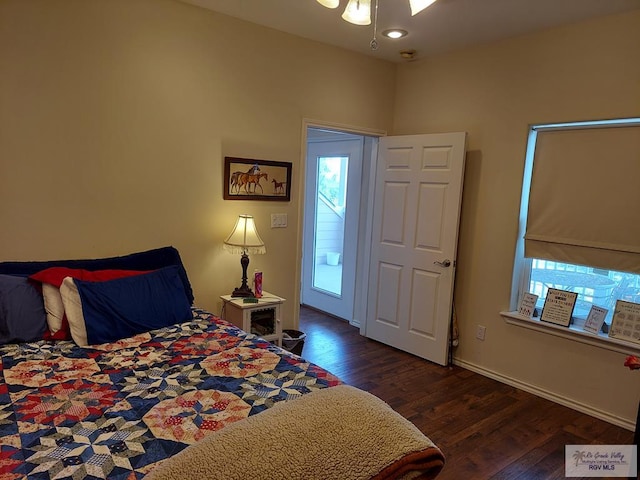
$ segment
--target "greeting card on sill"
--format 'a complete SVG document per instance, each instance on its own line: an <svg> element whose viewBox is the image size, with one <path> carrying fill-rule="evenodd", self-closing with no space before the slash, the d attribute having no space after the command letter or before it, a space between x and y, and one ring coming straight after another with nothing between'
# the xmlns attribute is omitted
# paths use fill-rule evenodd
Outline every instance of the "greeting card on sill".
<svg viewBox="0 0 640 480"><path fill-rule="evenodd" d="M636 343L640 343L640 304L621 300L617 300L613 316L611 328L609 332L609 337L629 341Z"/></svg>
<svg viewBox="0 0 640 480"><path fill-rule="evenodd" d="M594 334L598 334L601 329L608 311L608 309L593 305L590 311L586 320L583 328L584 330Z"/></svg>
<svg viewBox="0 0 640 480"><path fill-rule="evenodd" d="M533 316L535 309L536 303L538 299L538 295L533 294L529 293L524 293L518 309L518 313L529 318Z"/></svg>
<svg viewBox="0 0 640 480"><path fill-rule="evenodd" d="M541 320L562 326L568 327L571 322L571 318L578 294L573 292L549 288L546 297L541 316Z"/></svg>

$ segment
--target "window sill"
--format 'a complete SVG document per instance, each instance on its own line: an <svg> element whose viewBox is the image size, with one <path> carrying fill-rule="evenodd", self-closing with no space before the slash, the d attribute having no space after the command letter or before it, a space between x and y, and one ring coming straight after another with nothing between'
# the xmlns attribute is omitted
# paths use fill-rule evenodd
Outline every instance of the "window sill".
<svg viewBox="0 0 640 480"><path fill-rule="evenodd" d="M514 311L504 311L499 313L505 319L506 323L526 328L578 342L617 352L629 355L640 355L640 345L622 340L611 338L604 333L594 334L589 333L583 330L578 325L571 325L568 327L559 326L523 316Z"/></svg>

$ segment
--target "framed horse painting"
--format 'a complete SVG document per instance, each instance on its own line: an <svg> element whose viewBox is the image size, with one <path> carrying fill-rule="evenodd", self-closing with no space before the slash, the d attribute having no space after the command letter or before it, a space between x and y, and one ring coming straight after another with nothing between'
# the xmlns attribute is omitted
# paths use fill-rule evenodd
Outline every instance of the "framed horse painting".
<svg viewBox="0 0 640 480"><path fill-rule="evenodd" d="M225 157L224 172L223 199L228 200L261 200L290 201L291 183L292 163L231 157Z"/></svg>

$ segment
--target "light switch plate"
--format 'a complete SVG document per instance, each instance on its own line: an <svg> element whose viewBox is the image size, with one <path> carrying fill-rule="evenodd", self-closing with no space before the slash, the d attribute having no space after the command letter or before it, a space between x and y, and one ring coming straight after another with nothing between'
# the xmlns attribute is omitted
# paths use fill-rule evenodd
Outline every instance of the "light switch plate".
<svg viewBox="0 0 640 480"><path fill-rule="evenodd" d="M286 228L287 226L287 214L285 213L281 213L279 214L271 214L271 228Z"/></svg>

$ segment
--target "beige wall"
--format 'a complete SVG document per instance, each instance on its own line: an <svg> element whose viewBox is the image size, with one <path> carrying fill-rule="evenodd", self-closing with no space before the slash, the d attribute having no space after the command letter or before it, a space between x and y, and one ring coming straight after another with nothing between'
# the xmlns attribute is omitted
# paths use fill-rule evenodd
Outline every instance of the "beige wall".
<svg viewBox="0 0 640 480"><path fill-rule="evenodd" d="M506 324L498 312L509 309L513 259L518 228L519 206L528 124L640 116L640 11L536 34L403 65L399 70L393 134L407 134L425 132L466 131L469 135L455 295L455 304L461 331L460 345L454 353L458 363L546 394L580 402L587 409L633 423L640 398L640 378L623 366L624 354L612 352ZM474 339L477 324L487 326L486 341ZM613 192L600 192L604 201Z"/></svg>
<svg viewBox="0 0 640 480"><path fill-rule="evenodd" d="M255 267L264 271L264 288L287 298L285 326L296 325L298 294L295 282L299 255L297 236L300 196L299 181L303 117L381 130L390 129L396 67L391 64L266 29L171 0L0 0L0 226L0 260L16 260L91 257L120 254L171 244L180 250L194 288L197 305L218 312L218 298L240 284L240 257L223 251L222 243L240 213L253 213L268 254L251 256L250 273ZM289 202L222 201L223 156L294 162L292 196ZM270 213L288 213L288 229L270 229Z"/></svg>
<svg viewBox="0 0 640 480"><path fill-rule="evenodd" d="M470 132L455 297L462 343L455 353L458 361L485 373L578 402L600 413L629 422L634 419L640 388L637 376L622 366L624 356L505 324L497 312L508 309L527 125L531 123L631 116L640 114L640 14L629 14L401 65L396 79L396 66L252 25L169 0L0 0L0 260L106 256L171 244L181 251L200 306L217 311L217 298L239 284L239 259L223 251L221 244L239 213L253 213L269 254L252 257L250 265L265 272L265 288L288 298L286 325L296 325L300 187L301 119L308 118L397 133ZM225 155L294 162L294 180L291 203L222 201L222 160ZM288 213L289 229L269 229L269 213ZM474 339L475 324L487 325L486 342Z"/></svg>

